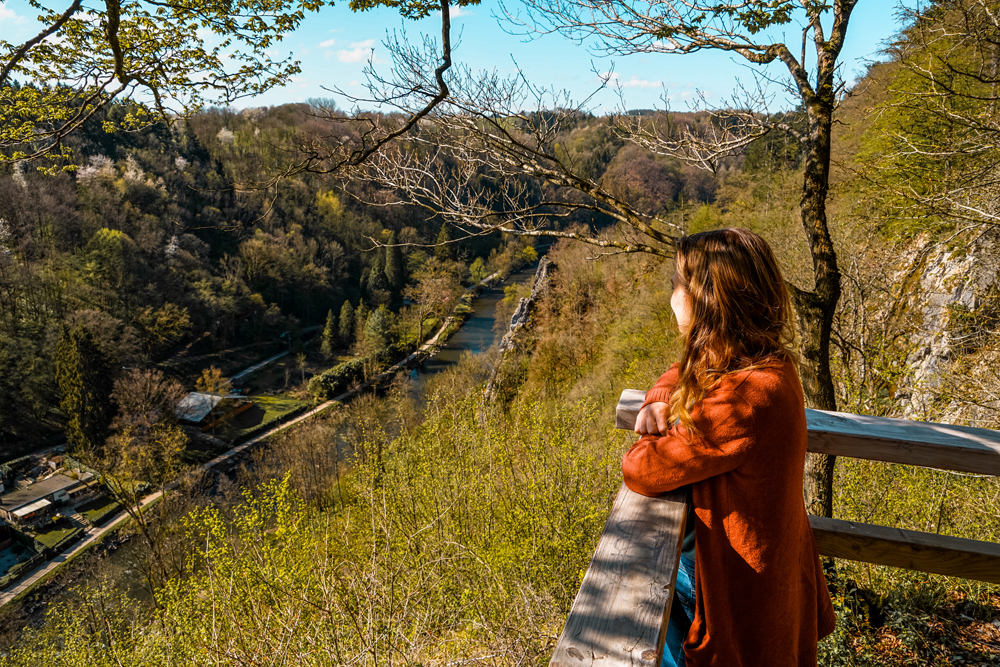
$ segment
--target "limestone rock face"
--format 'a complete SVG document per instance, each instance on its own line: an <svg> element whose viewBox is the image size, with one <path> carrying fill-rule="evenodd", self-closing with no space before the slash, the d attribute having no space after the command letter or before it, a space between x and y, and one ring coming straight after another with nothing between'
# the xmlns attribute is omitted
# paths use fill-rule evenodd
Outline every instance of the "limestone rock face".
<svg viewBox="0 0 1000 667"><path fill-rule="evenodd" d="M542 256L536 271L531 293L529 297L520 299L517 307L511 318L510 324L507 332L502 339L499 345L500 352L505 352L513 348L517 333L528 323L532 307L539 296L548 287L550 268L553 262L546 256Z"/></svg>
<svg viewBox="0 0 1000 667"><path fill-rule="evenodd" d="M550 271L555 265L547 256L543 256L537 268L530 296L526 298L521 298L516 309L511 318L509 326L499 345L500 355L492 370L484 392L488 400L493 400L496 395L498 374L506 359L509 352L515 349L529 322L533 306L550 285Z"/></svg>
<svg viewBox="0 0 1000 667"><path fill-rule="evenodd" d="M1000 232L987 231L958 246L939 244L924 247L909 258L906 276L899 276L905 291L904 303L914 327L909 336L910 347L906 362L909 372L897 390L904 417L983 426L996 421L1000 408L997 396L995 368L1000 360L1000 332L993 322L1000 302Z"/></svg>

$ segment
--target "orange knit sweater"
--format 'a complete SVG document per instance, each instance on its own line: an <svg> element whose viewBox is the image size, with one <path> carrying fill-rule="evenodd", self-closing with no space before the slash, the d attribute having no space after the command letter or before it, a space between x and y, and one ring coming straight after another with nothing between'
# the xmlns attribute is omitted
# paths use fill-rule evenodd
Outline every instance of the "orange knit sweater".
<svg viewBox="0 0 1000 667"><path fill-rule="evenodd" d="M630 489L651 497L691 483L695 520L695 617L684 647L687 667L816 667L818 640L832 632L836 621L803 500L802 483L807 436L802 389L793 364L776 362L765 367L725 376L692 411L692 419L701 436L692 438L685 427L675 424L666 435L645 435L628 451L623 460L624 481ZM646 397L646 404L667 400L679 377L676 365L663 375Z"/></svg>

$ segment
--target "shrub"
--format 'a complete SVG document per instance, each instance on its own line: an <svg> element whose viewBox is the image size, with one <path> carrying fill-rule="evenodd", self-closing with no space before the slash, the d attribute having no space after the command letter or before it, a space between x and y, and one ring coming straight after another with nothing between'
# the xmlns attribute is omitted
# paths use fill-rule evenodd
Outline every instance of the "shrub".
<svg viewBox="0 0 1000 667"><path fill-rule="evenodd" d="M328 400L347 389L351 383L359 379L363 376L365 365L368 359L364 357L360 357L339 364L330 369L312 377L309 382L308 389L315 398L322 401Z"/></svg>

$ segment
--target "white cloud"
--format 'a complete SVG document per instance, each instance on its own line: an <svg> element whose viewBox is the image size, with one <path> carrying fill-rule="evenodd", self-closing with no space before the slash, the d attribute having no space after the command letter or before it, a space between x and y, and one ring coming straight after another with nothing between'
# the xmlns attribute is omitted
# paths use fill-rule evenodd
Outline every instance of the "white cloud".
<svg viewBox="0 0 1000 667"><path fill-rule="evenodd" d="M339 61L347 63L356 63L368 60L371 56L373 47L375 43L375 39L371 39L361 42L355 42L351 44L351 49L347 50L343 49L338 51L337 55Z"/></svg>
<svg viewBox="0 0 1000 667"><path fill-rule="evenodd" d="M618 73L614 72L605 72L600 75L600 79L607 80L608 84L612 86L620 86L623 88L654 88L661 87L662 83L657 81L642 80L633 75L627 80L623 81Z"/></svg>
<svg viewBox="0 0 1000 667"><path fill-rule="evenodd" d="M0 5L0 22L8 22L18 24L23 23L25 19L7 7Z"/></svg>
<svg viewBox="0 0 1000 667"><path fill-rule="evenodd" d="M336 40L332 39L327 39L319 44L319 47L325 49L332 47L335 43Z"/></svg>
<svg viewBox="0 0 1000 667"><path fill-rule="evenodd" d="M357 80L351 80L348 85L353 86L359 86L360 84L361 83Z"/></svg>
<svg viewBox="0 0 1000 667"><path fill-rule="evenodd" d="M474 13L462 7L459 6L449 7L449 14L451 18L470 16L474 14Z"/></svg>
<svg viewBox="0 0 1000 667"><path fill-rule="evenodd" d="M656 88L661 87L661 82L655 81L642 80L633 76L627 81L620 81L619 85L624 88Z"/></svg>

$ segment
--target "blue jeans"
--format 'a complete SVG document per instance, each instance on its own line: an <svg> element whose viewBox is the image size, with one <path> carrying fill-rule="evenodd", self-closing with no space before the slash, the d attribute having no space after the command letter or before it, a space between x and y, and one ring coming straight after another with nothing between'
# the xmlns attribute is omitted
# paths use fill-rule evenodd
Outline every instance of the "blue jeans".
<svg viewBox="0 0 1000 667"><path fill-rule="evenodd" d="M683 645L694 618L695 608L694 561L683 556L680 558L672 606L668 619L667 633L660 667L685 667L685 661Z"/></svg>

